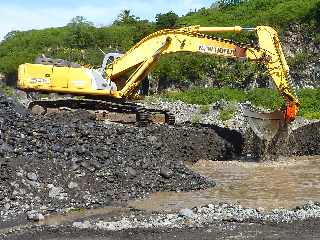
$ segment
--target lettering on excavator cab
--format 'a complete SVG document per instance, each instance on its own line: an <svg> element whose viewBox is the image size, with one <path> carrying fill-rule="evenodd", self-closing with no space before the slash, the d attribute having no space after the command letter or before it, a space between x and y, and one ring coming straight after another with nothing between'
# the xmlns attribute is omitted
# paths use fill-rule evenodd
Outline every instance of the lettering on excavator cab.
<svg viewBox="0 0 320 240"><path fill-rule="evenodd" d="M199 51L202 52L207 53L211 53L221 55L230 56L234 56L235 54L235 49L225 48L211 46L201 45L199 47Z"/></svg>
<svg viewBox="0 0 320 240"><path fill-rule="evenodd" d="M72 84L76 86L77 87L81 87L85 85L85 81L83 80L72 80Z"/></svg>
<svg viewBox="0 0 320 240"><path fill-rule="evenodd" d="M31 83L29 84L48 84L50 83L49 79L41 78L31 78L29 82Z"/></svg>

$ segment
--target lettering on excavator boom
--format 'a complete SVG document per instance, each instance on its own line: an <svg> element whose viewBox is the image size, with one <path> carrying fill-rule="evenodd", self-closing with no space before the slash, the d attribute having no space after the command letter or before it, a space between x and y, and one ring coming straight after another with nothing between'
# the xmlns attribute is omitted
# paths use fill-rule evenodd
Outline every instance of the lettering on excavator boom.
<svg viewBox="0 0 320 240"><path fill-rule="evenodd" d="M227 56L234 57L235 55L235 49L226 48L210 46L200 45L199 47L199 51L205 53L209 53L214 54Z"/></svg>

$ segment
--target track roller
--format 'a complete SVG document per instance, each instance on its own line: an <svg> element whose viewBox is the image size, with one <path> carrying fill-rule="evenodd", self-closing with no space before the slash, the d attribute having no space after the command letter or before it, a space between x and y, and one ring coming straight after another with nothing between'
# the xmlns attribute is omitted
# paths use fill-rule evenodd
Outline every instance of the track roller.
<svg viewBox="0 0 320 240"><path fill-rule="evenodd" d="M165 115L165 123L169 125L174 125L175 123L175 117L172 113L168 112L166 112Z"/></svg>

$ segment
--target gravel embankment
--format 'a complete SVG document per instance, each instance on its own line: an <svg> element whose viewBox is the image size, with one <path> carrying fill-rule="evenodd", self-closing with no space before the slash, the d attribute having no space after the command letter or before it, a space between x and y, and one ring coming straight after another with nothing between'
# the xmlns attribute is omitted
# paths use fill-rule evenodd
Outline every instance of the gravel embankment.
<svg viewBox="0 0 320 240"><path fill-rule="evenodd" d="M81 239L196 239L213 239L211 238L225 239L318 239L319 235L320 203L312 202L308 203L290 210L284 209L276 209L266 212L261 209L244 208L239 205L232 205L223 203L219 204L211 204L204 206L191 209L182 209L176 213L151 213L139 212L132 210L123 215L115 214L103 214L89 217L84 213L84 218L75 220L66 219L60 223L50 224L24 224L0 230L0 239Z"/></svg>
<svg viewBox="0 0 320 240"><path fill-rule="evenodd" d="M270 212L264 212L258 209L244 208L239 205L233 205L221 203L217 205L211 204L202 207L198 207L191 209L182 209L179 213L163 214L156 214L146 217L137 214L123 217L114 221L90 220L79 222L73 222L73 227L81 229L91 229L113 231L119 231L127 229L135 229L140 228L144 229L155 228L177 228L200 227L220 221L248 223L272 223L276 224L283 223L291 223L295 221L303 221L311 219L320 219L320 203L315 203L311 202L291 210L283 209L275 209Z"/></svg>
<svg viewBox="0 0 320 240"><path fill-rule="evenodd" d="M236 155L241 158L252 158L258 160L276 160L279 156L306 155L320 155L320 120L308 120L298 116L295 121L284 127L275 135L271 141L262 140L255 134L250 126L250 122L244 114L244 109L250 109L263 112L267 110L253 107L249 102L245 103L234 103L235 112L232 118L223 122L219 117L220 111L229 104L223 100L209 106L207 112L202 112L200 105L187 104L181 101L171 102L157 99L152 102L145 103L146 107L161 108L159 109L169 110L174 113L178 124L194 123L195 115L197 120L195 125L209 129L214 129L218 135L234 146Z"/></svg>

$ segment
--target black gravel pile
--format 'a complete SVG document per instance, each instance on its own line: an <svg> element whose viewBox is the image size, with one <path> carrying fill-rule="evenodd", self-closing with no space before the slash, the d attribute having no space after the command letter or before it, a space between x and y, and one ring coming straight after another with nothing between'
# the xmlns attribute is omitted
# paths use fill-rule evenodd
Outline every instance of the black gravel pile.
<svg viewBox="0 0 320 240"><path fill-rule="evenodd" d="M277 160L281 156L305 156L320 155L320 121L318 122L310 123L294 129L292 131L292 127L288 126L280 130L274 138L270 141L261 140L251 129L248 129L244 135L244 140L242 154L244 156L248 156L255 159L262 160Z"/></svg>
<svg viewBox="0 0 320 240"><path fill-rule="evenodd" d="M183 165L183 160L196 161L200 159L222 159L230 153L231 145L216 134L213 130L188 127L171 127L160 125L155 125L144 128L103 123L92 120L92 115L83 111L56 114L43 117L35 117L14 101L0 94L0 218L34 209L44 212L49 211L58 211L63 208L72 207L76 208L105 206L117 200L125 200L144 196L148 193L159 191L185 191L201 189L214 186L214 182L203 177L193 172Z"/></svg>
<svg viewBox="0 0 320 240"><path fill-rule="evenodd" d="M315 122L299 128L295 130L291 133L290 137L288 140L288 144L287 151L289 155L296 155L300 156L307 155L320 155L320 122Z"/></svg>

